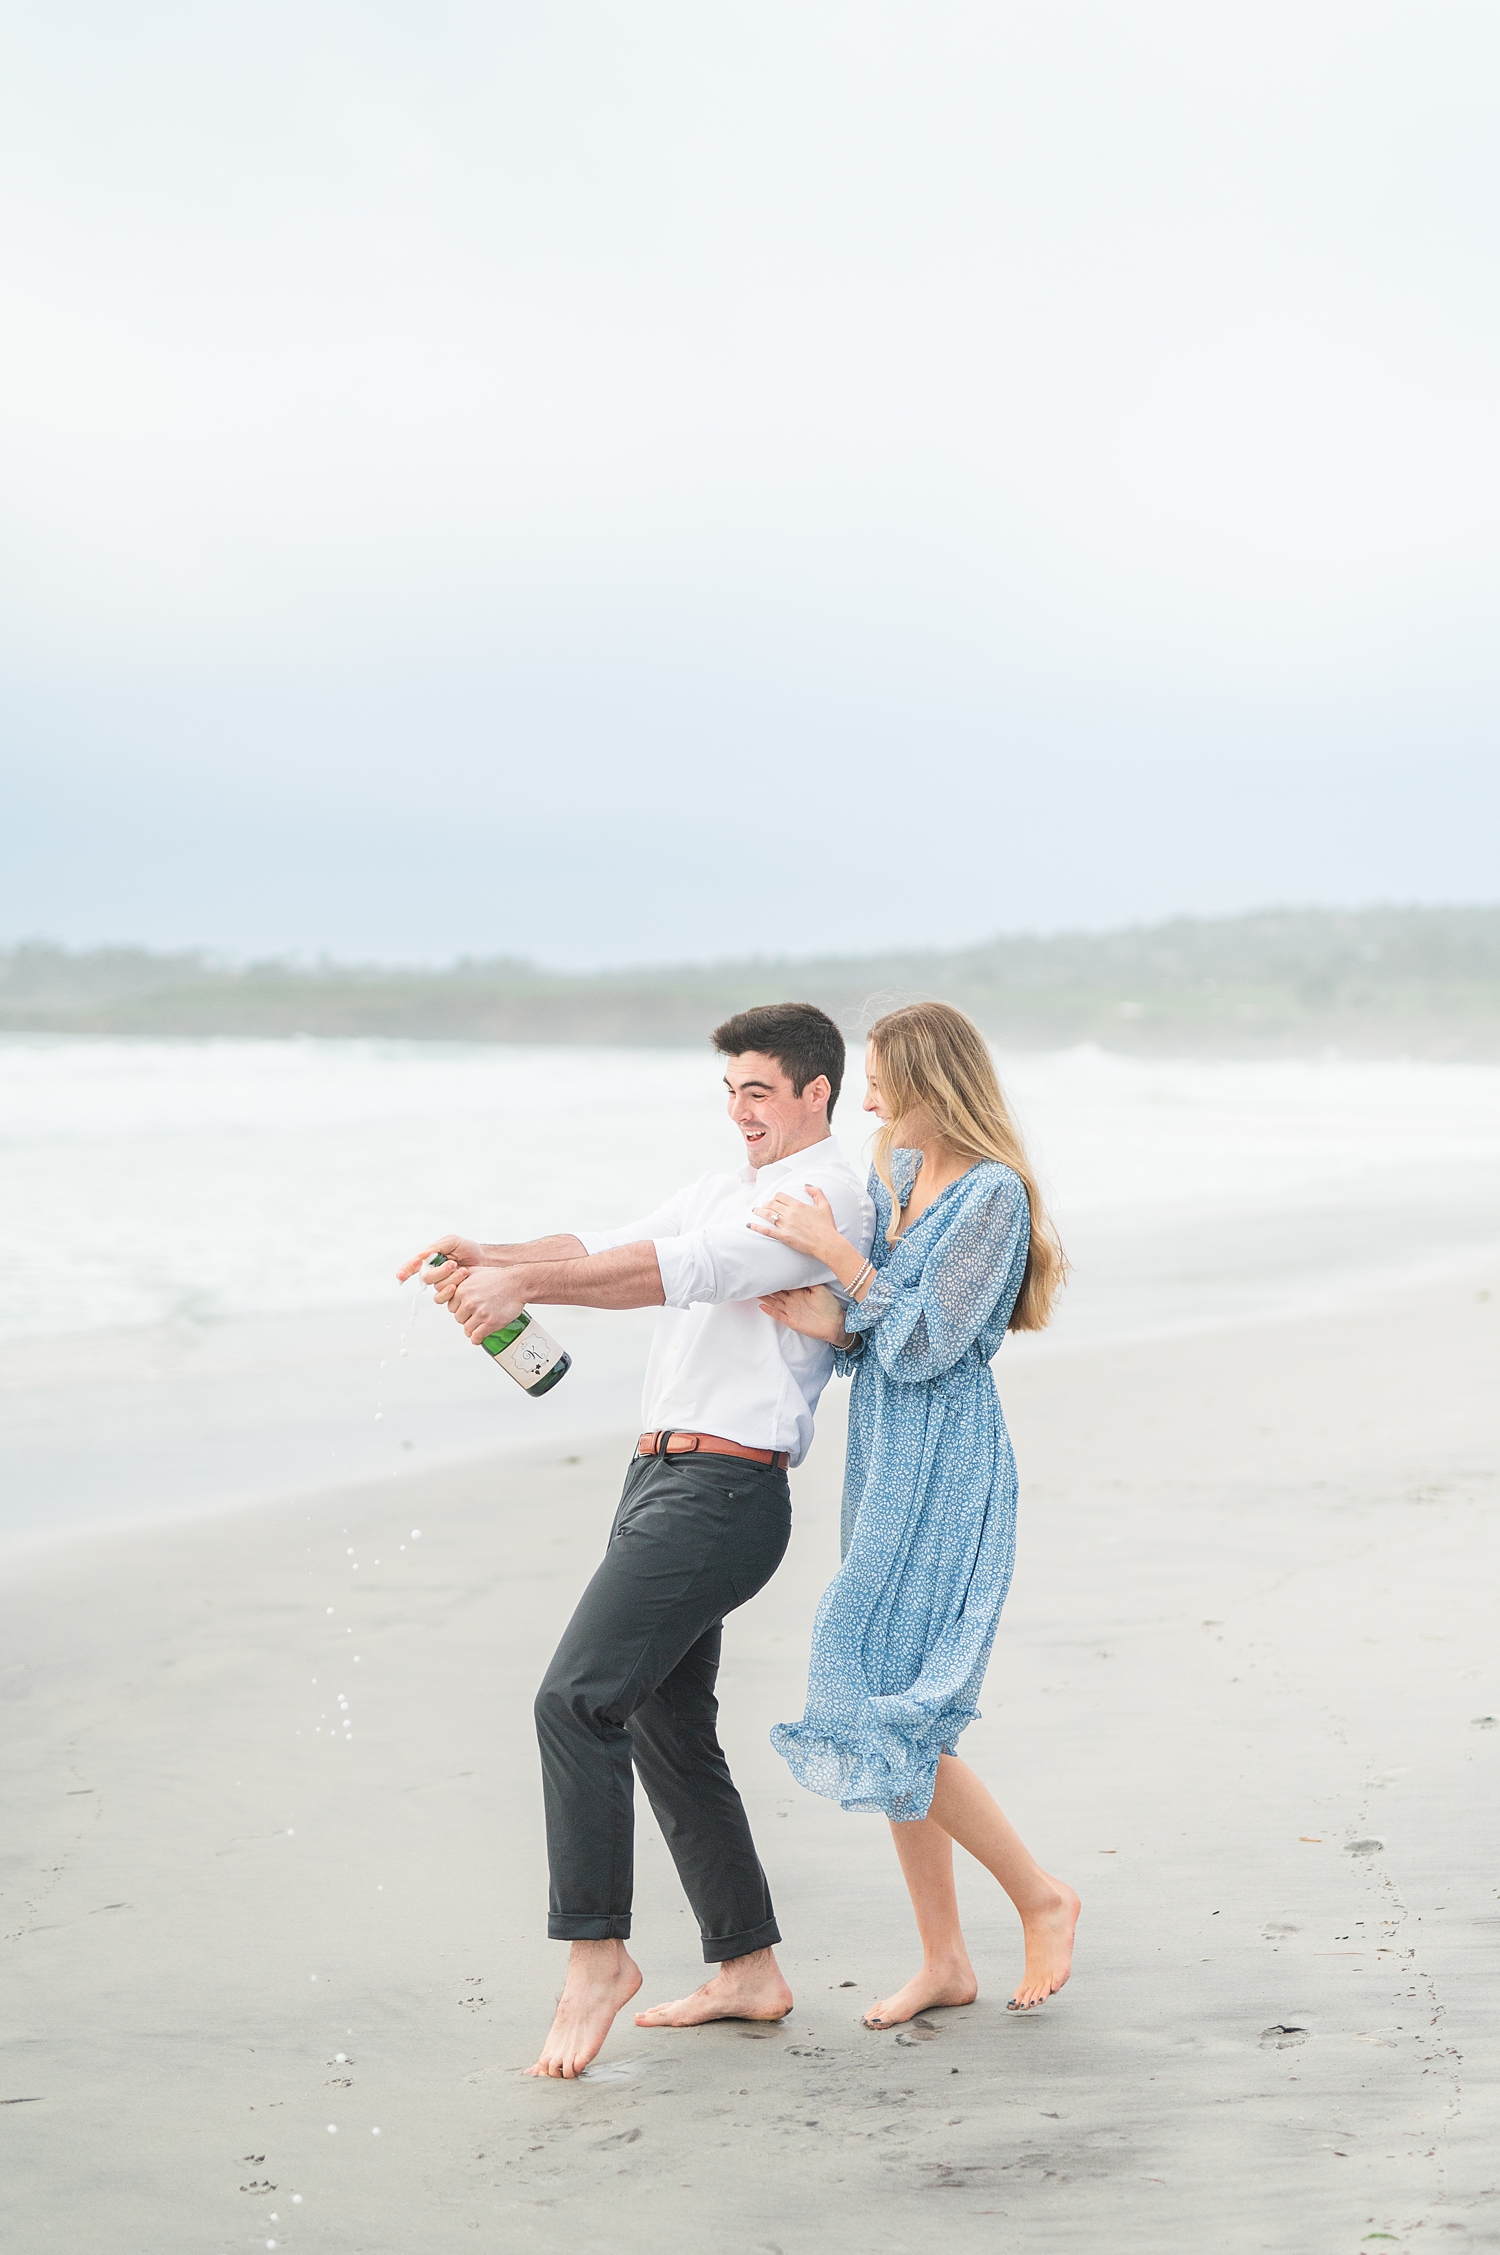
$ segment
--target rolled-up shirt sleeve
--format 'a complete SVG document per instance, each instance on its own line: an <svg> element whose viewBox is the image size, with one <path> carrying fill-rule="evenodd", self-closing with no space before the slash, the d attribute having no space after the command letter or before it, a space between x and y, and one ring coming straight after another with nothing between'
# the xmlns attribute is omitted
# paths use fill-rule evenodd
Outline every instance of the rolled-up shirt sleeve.
<svg viewBox="0 0 1500 2255"><path fill-rule="evenodd" d="M603 1231L574 1231L588 1256L648 1240L659 1243L663 1240L675 1238L681 1230L684 1216L693 1185L675 1194L661 1207L638 1220Z"/></svg>
<svg viewBox="0 0 1500 2255"><path fill-rule="evenodd" d="M655 1240L666 1305L684 1309L698 1303L724 1303L758 1298L768 1293L834 1281L828 1266L740 1223L716 1223L697 1231ZM867 1204L856 1184L832 1178L817 1184L828 1199L841 1233L865 1253L873 1223L867 1216ZM802 1185L782 1181L775 1188L806 1202Z"/></svg>

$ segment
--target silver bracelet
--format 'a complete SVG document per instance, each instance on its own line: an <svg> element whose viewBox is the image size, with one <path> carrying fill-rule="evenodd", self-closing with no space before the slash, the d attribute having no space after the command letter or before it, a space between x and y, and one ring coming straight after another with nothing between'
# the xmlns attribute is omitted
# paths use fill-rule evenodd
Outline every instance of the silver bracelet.
<svg viewBox="0 0 1500 2255"><path fill-rule="evenodd" d="M853 1296L867 1280L874 1275L873 1263L867 1259L850 1284L843 1288L850 1302L853 1303Z"/></svg>

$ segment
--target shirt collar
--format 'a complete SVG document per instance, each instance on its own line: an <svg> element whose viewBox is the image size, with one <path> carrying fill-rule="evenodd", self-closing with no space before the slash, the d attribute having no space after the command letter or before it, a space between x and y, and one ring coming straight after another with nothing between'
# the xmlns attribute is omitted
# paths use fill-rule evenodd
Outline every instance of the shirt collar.
<svg viewBox="0 0 1500 2255"><path fill-rule="evenodd" d="M830 1134L815 1144L804 1148L784 1159L755 1170L746 1162L740 1171L739 1179L747 1185L756 1185L779 1177L782 1172L804 1162L812 1160L828 1150L836 1141Z"/></svg>

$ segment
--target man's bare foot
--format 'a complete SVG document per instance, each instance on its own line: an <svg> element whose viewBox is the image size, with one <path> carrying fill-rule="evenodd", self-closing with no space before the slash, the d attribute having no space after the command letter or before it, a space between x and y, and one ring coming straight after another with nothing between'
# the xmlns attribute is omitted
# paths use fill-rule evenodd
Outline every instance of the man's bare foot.
<svg viewBox="0 0 1500 2255"><path fill-rule="evenodd" d="M787 2016L795 2001L770 1948L726 1961L715 1976L688 1997L635 2014L636 2025L643 2027L689 2027L725 2019L777 2022Z"/></svg>
<svg viewBox="0 0 1500 2255"><path fill-rule="evenodd" d="M566 1979L549 2035L536 2063L525 2072L533 2076L573 2079L581 2075L600 2050L620 2009L634 1996L641 1984L641 1973L619 1940L573 1942Z"/></svg>
<svg viewBox="0 0 1500 2255"><path fill-rule="evenodd" d="M1006 2009L1022 2012L1033 2008L1060 1989L1070 1976L1074 1933L1081 1907L1077 1894L1063 1882L1051 1880L1056 1892L1052 1902L1022 1917L1026 1949L1023 1978Z"/></svg>
<svg viewBox="0 0 1500 2255"><path fill-rule="evenodd" d="M973 2002L978 1992L977 1978L967 1955L943 1964L924 1963L918 1974L889 1998L875 2002L864 2016L864 2024L871 2029L886 2029L908 2021L928 2007L962 2006Z"/></svg>

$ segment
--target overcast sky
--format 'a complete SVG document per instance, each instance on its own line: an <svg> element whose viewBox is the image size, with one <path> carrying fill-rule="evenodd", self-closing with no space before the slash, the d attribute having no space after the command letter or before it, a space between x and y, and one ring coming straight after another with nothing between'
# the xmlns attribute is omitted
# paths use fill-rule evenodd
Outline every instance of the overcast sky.
<svg viewBox="0 0 1500 2255"><path fill-rule="evenodd" d="M417 959L518 950L566 965L931 940L1290 902L1500 898L1500 439L1500 11L1442 0L1025 0L544 0L78 4L11 5L0 41L3 809L0 932Z"/></svg>

